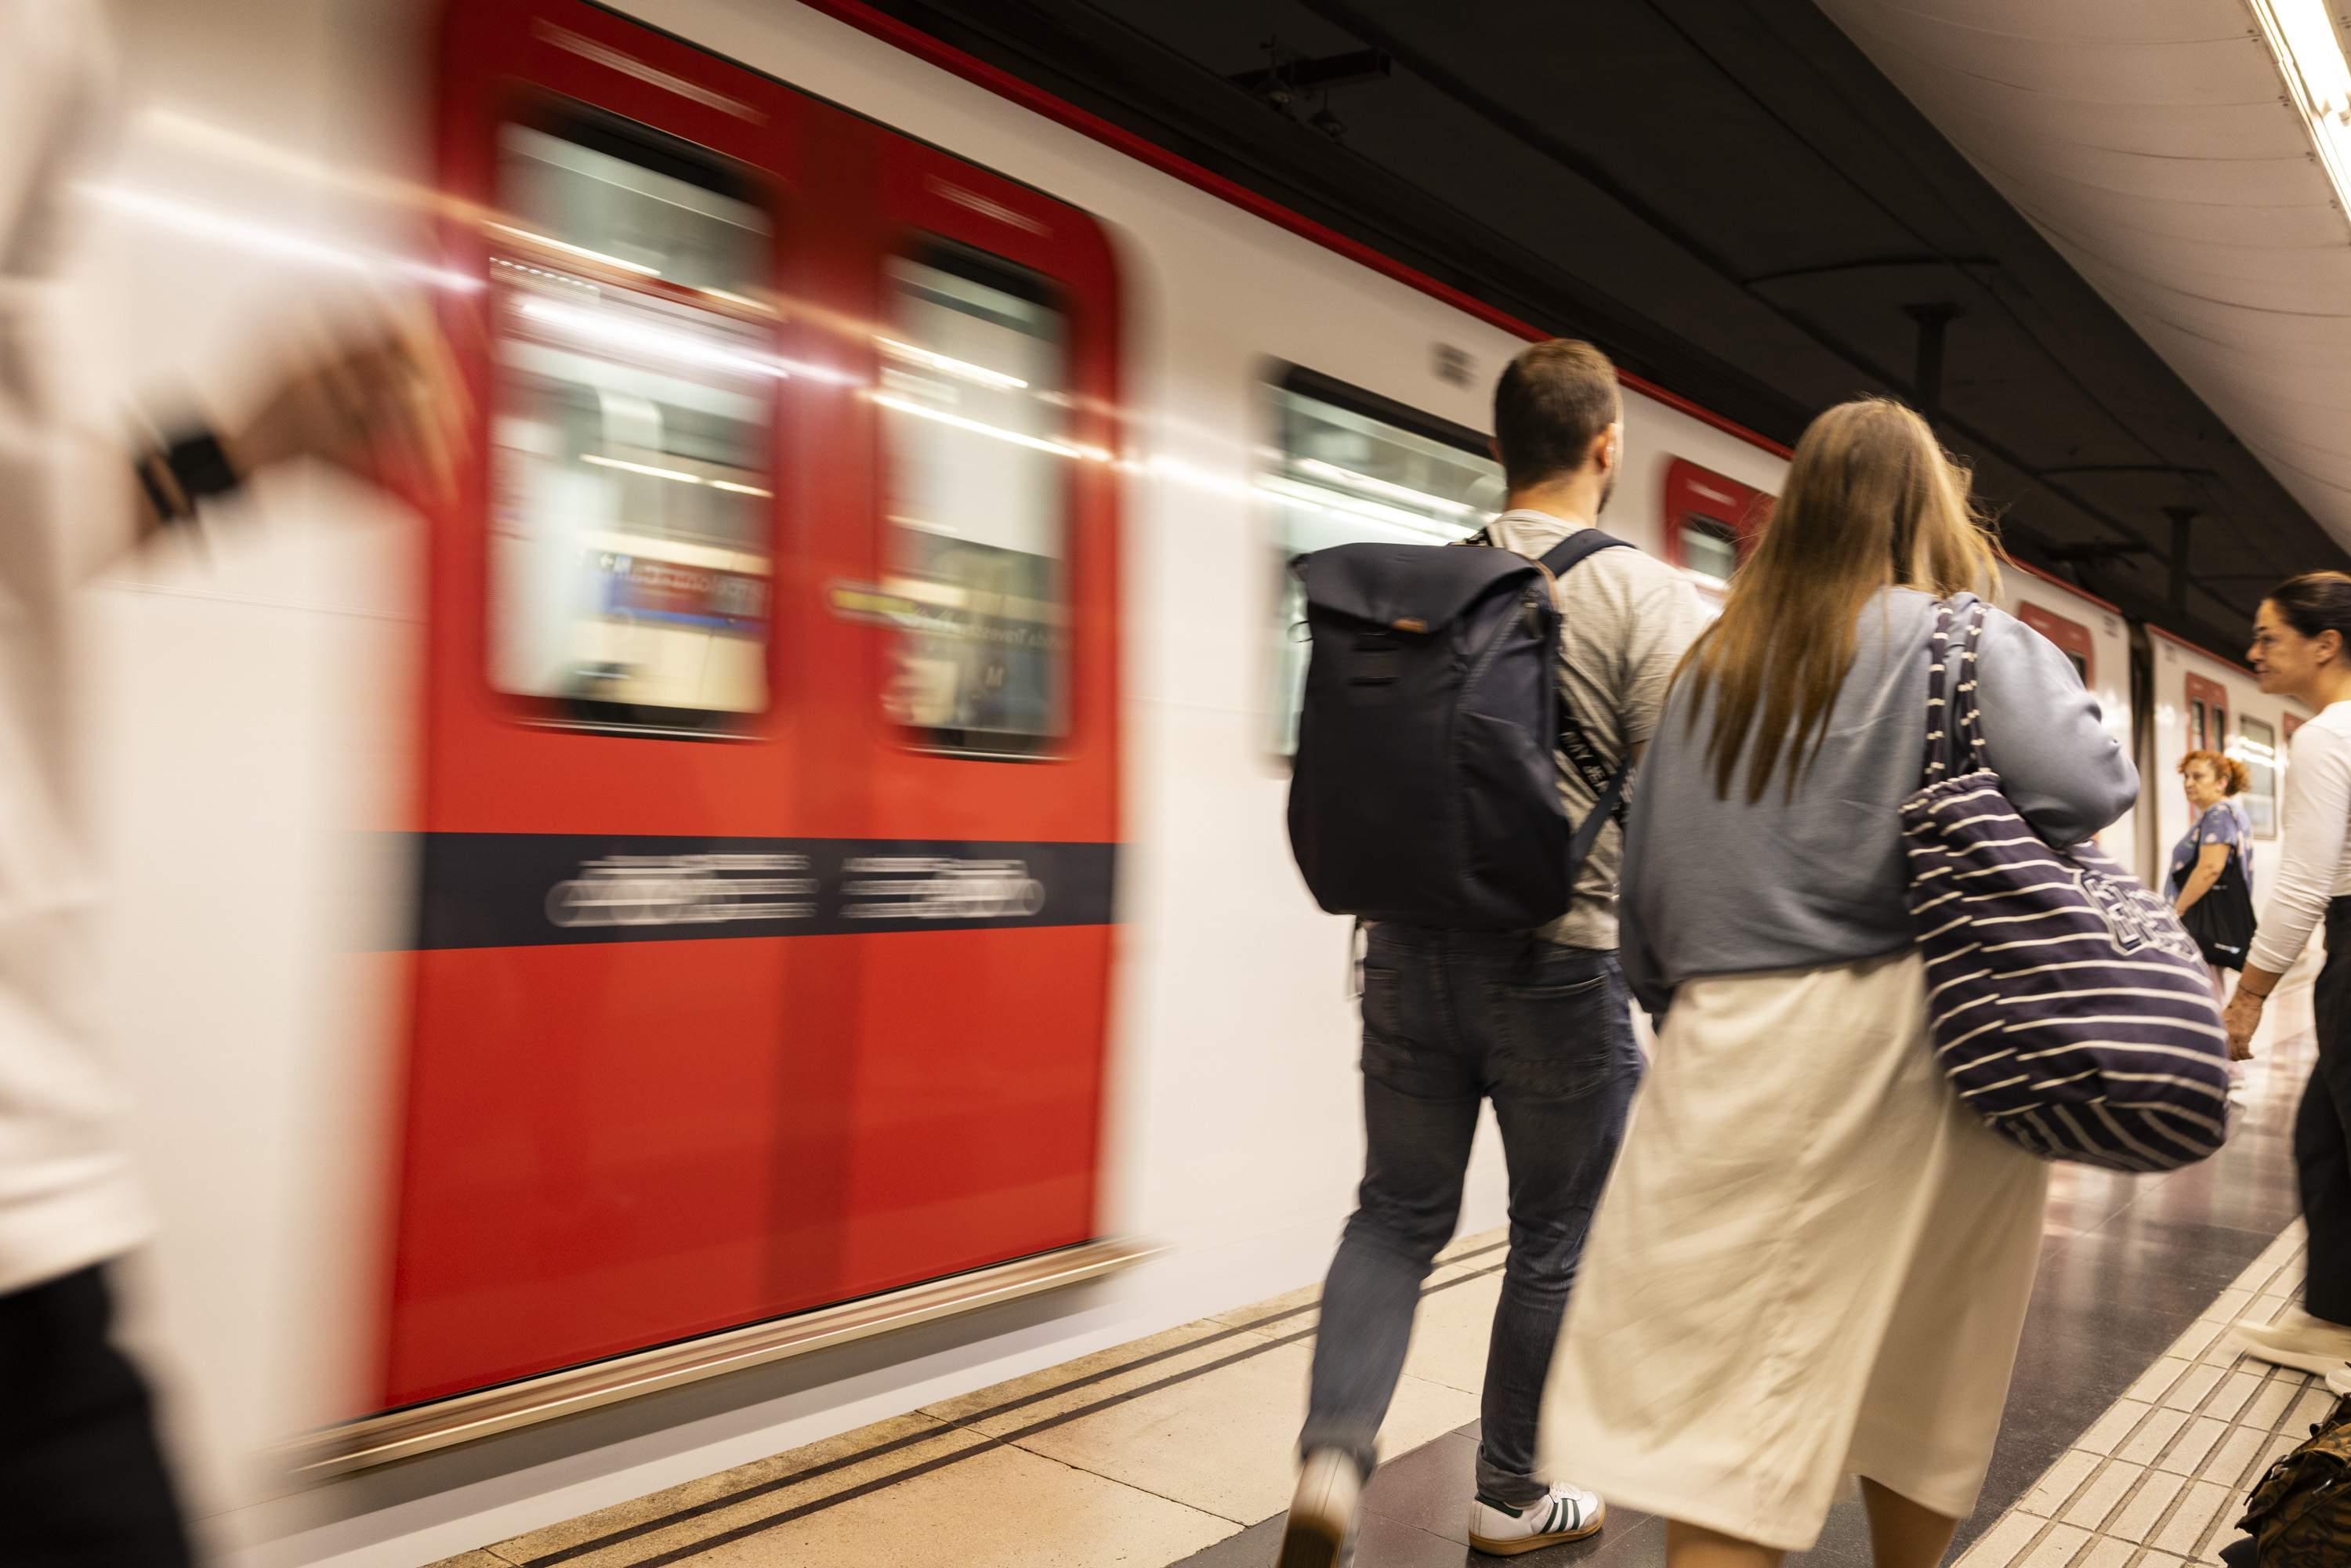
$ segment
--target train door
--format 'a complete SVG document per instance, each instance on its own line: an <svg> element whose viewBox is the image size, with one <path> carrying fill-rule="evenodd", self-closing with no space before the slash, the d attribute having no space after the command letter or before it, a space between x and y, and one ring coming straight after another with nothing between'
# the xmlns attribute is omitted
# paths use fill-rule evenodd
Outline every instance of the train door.
<svg viewBox="0 0 2351 1568"><path fill-rule="evenodd" d="M794 400L843 390L793 372L791 330L768 302L795 287L802 103L787 91L582 5L452 5L443 42L442 181L488 215L453 225L449 246L486 285L461 345L477 415L473 479L432 538L419 931L383 1396L403 1404L740 1322L770 1311L774 1170L783 1116L774 1057L791 1028L783 941L810 902L806 855L784 842L813 753L789 632L808 612L791 551Z"/></svg>
<svg viewBox="0 0 2351 1568"><path fill-rule="evenodd" d="M485 284L465 351L478 413L475 474L432 537L421 902L383 1397L398 1406L655 1345L1092 1239L1116 817L1112 510L1114 299L1108 246L1083 215L576 0L450 6L444 37L444 183L479 213L453 226L452 250Z"/></svg>
<svg viewBox="0 0 2351 1568"><path fill-rule="evenodd" d="M831 1290L865 1291L1085 1239L1092 1234L1118 783L1114 527L1118 309L1112 253L1098 225L1072 208L929 147L877 130L870 188L877 203L862 315L870 322L872 490L862 572L834 587L841 625L856 638L853 729L871 779L860 831L874 841L862 867L876 913L923 929L862 948L853 972L861 1033L847 1149L852 1220Z"/></svg>

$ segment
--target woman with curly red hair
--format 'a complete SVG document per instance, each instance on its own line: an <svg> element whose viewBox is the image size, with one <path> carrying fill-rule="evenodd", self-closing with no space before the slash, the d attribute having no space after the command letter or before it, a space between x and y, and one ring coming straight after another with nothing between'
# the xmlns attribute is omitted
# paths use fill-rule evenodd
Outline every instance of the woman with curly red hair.
<svg viewBox="0 0 2351 1568"><path fill-rule="evenodd" d="M2211 972L2216 1001L2223 999L2223 970L2241 969L2252 936L2252 846L2245 821L2230 800L2249 787L2250 775L2244 763L2210 749L2190 750L2178 765L2192 816L2191 827L2172 852L2168 886L2182 919L2210 896L2227 908L2207 907L2200 917L2189 922ZM2232 856L2235 862L2235 876L2230 876Z"/></svg>

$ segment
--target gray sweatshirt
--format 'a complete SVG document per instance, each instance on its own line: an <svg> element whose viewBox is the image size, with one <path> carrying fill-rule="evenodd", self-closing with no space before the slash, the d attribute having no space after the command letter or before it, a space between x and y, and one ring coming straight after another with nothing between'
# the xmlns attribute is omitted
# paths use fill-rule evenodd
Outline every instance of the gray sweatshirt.
<svg viewBox="0 0 2351 1568"><path fill-rule="evenodd" d="M1710 694L1691 722L1690 682L1677 680L1637 775L1626 830L1625 873L1620 896L1621 962L1635 994L1653 1014L1662 1012L1674 987L1690 977L1838 964L1897 951L1916 940L1906 900L1898 808L1922 783L1927 696L1927 645L1933 628L1935 599L1912 590L1886 589L1861 611L1855 658L1834 705L1824 739L1788 798L1784 763L1758 802L1745 800L1744 756L1729 800L1718 797L1707 750L1714 704ZM1977 686L1988 757L2014 804L2043 836L2064 845L2086 840L2136 804L2139 778L2068 659L2040 634L1997 609L1989 612L1980 647Z"/></svg>

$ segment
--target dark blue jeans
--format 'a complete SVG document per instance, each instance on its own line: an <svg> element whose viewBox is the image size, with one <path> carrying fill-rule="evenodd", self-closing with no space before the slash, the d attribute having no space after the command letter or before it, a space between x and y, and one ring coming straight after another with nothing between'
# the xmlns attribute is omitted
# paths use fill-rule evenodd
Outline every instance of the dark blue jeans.
<svg viewBox="0 0 2351 1568"><path fill-rule="evenodd" d="M1368 1476L1374 1461L1374 1440L1405 1358L1419 1290L1437 1253L1453 1235L1481 1099L1492 1101L1508 1164L1510 1245L1486 1369L1477 1484L1483 1493L1517 1507L1541 1497L1546 1482L1532 1474L1541 1397L1589 1223L1624 1134L1630 1103L1644 1071L1614 953L1559 946L1533 934L1450 932L1384 924L1372 928L1364 974L1362 1062L1367 1144L1365 1176L1324 1287L1301 1451L1334 1447L1353 1454Z"/></svg>

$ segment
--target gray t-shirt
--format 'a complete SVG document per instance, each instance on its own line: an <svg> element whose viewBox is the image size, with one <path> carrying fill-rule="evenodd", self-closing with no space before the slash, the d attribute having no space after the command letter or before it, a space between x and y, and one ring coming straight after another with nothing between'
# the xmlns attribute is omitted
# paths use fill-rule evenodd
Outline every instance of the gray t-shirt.
<svg viewBox="0 0 2351 1568"><path fill-rule="evenodd" d="M1647 742L1657 726L1672 675L1686 650L1708 623L1706 612L1691 584L1668 566L1635 549L1608 549L1586 559L1558 581L1558 601L1562 614L1560 679L1569 705L1607 769L1621 768L1630 747ZM1542 933L1561 945L1604 950L1618 946L1617 886L1624 856L1623 832L1614 823L1603 829L1577 877L1570 907ZM1587 525L1529 508L1504 512L1489 526L1489 538L1518 553L1537 559ZM1571 823L1582 823L1596 803L1596 793L1562 753L1558 773Z"/></svg>
<svg viewBox="0 0 2351 1568"><path fill-rule="evenodd" d="M1760 800L1750 803L1739 772L1729 800L1719 797L1707 755L1713 696L1692 712L1689 683L1677 683L1646 754L1627 824L1629 873L1624 893L1623 967L1637 998L1655 1014L1680 982L1698 977L1832 965L1901 950L1916 939L1907 906L1898 808L1922 783L1929 640L1936 600L1914 590L1886 589L1860 612L1856 649L1819 748L1788 796L1783 765ZM2087 840L2136 803L2139 778L2070 661L2039 633L1995 608L1986 618L1976 671L1987 758L2026 821L2047 839L2064 845Z"/></svg>

